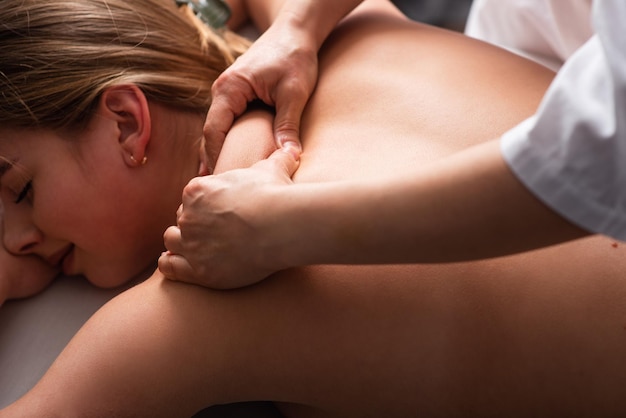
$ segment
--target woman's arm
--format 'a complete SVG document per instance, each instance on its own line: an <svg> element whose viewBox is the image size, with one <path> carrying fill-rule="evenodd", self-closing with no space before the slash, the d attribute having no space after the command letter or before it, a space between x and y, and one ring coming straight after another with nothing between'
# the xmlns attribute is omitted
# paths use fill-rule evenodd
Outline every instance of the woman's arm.
<svg viewBox="0 0 626 418"><path fill-rule="evenodd" d="M45 289L58 274L59 272L48 265L40 259L34 256L16 256L11 254L2 246L0 246L0 306L8 299L25 298L36 294Z"/></svg>
<svg viewBox="0 0 626 418"><path fill-rule="evenodd" d="M244 167L249 167L260 160L266 159L276 148L273 138L272 129L272 123L273 115L270 111L257 109L247 111L243 116L239 117L227 135L224 143L220 151L214 170L215 175L231 170Z"/></svg>
<svg viewBox="0 0 626 418"><path fill-rule="evenodd" d="M58 269L53 268L41 259L35 256L17 256L8 252L4 245L0 245L0 306L8 299L29 297L45 289L50 283L59 273ZM0 207L0 236L3 236L3 212L1 204Z"/></svg>

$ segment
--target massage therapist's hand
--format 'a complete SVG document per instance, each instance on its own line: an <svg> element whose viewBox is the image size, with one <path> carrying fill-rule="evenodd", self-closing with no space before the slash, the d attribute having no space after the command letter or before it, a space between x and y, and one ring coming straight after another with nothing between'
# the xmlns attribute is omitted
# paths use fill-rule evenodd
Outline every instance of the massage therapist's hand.
<svg viewBox="0 0 626 418"><path fill-rule="evenodd" d="M274 124L274 137L279 148L289 143L293 146L300 147L299 132L301 114L317 82L317 45L310 41L310 36L298 28L287 27L283 25L273 25L240 57L214 82L212 90L213 100L209 110L204 128L206 160L204 165L210 167L216 160L221 146L236 117L242 114L246 109L248 102L258 99L277 109Z"/></svg>
<svg viewBox="0 0 626 418"><path fill-rule="evenodd" d="M230 171L217 175L194 178L183 190L183 202L178 211L177 225L166 229L164 240L167 251L159 258L159 269L169 279L192 283L218 289L225 289L241 287L256 283L274 272L287 267L281 263L281 253L273 249L273 243L278 241L281 233L281 220L277 213L275 193L291 183L291 178L298 165L299 151L288 146L277 150L268 159L260 161L250 168Z"/></svg>

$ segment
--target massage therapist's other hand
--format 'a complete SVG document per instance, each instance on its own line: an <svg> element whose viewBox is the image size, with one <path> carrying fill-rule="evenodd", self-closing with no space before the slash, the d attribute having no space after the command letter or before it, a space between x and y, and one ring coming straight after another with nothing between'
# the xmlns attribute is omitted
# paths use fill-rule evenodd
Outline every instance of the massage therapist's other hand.
<svg viewBox="0 0 626 418"><path fill-rule="evenodd" d="M177 213L177 225L166 229L164 240L167 251L159 259L159 269L169 279L197 284L218 289L238 288L256 283L274 272L288 266L281 264L281 252L274 250L274 243L280 242L281 220L278 212L276 194L292 183L291 178L299 163L299 150L288 146L277 150L267 159L259 162L249 168L229 171L222 174L195 178L183 190L183 202Z"/></svg>
<svg viewBox="0 0 626 418"><path fill-rule="evenodd" d="M278 148L288 143L293 146L300 147L299 132L301 114L316 84L318 67L317 54L317 45L311 40L311 36L299 28L286 25L273 25L240 57L214 82L212 90L213 100L204 126L205 166L210 167L216 160L221 146L236 117L242 114L246 109L248 102L258 99L275 108L274 135Z"/></svg>

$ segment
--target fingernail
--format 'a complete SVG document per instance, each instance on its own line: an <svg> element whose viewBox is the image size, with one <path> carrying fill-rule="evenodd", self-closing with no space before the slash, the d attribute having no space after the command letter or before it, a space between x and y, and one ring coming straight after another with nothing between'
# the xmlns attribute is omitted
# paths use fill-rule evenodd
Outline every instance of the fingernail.
<svg viewBox="0 0 626 418"><path fill-rule="evenodd" d="M302 150L300 144L296 142L292 141L287 141L282 144L281 149L281 150L290 154L297 161L299 161Z"/></svg>

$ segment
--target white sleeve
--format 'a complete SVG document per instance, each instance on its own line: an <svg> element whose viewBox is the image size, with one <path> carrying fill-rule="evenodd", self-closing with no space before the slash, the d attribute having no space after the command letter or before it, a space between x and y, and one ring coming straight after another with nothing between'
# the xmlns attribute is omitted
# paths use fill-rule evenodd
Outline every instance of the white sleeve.
<svg viewBox="0 0 626 418"><path fill-rule="evenodd" d="M626 241L626 31L626 2L622 0L597 0L594 6L594 23L596 34L567 61L548 90L536 114L505 134L501 141L504 158L518 178L540 199L566 218L585 229Z"/></svg>
<svg viewBox="0 0 626 418"><path fill-rule="evenodd" d="M570 56L594 34L591 23L592 5L591 0L473 0L465 28L465 33L469 36L494 44L542 64L557 71Z"/></svg>

